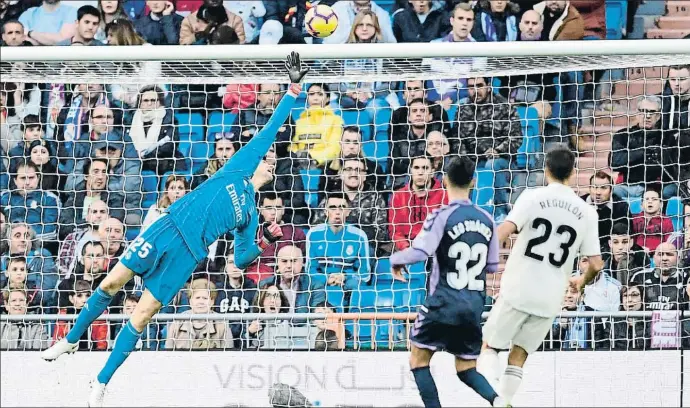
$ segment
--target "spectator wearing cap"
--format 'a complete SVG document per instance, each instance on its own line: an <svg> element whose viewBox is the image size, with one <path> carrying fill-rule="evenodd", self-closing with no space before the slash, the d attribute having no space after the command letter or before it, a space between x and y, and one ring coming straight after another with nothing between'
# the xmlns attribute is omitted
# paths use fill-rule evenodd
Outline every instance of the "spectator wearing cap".
<svg viewBox="0 0 690 408"><path fill-rule="evenodd" d="M317 167L323 167L326 163L338 157L340 148L339 143L344 123L342 117L336 115L333 109L327 105L330 98L330 94L328 86L324 84L310 84L307 88L307 106L295 123L295 134L290 145L290 151L294 157L299 159L307 167L313 167L312 163Z"/></svg>
<svg viewBox="0 0 690 408"><path fill-rule="evenodd" d="M101 158L86 159L83 180L76 184L73 191L66 193L67 198L60 216L60 228L59 235L62 240L76 228L85 225L87 221L85 217L90 206L97 200L105 202L110 210L109 212L110 216L123 220L125 219L125 197L123 193L108 190L109 168L109 160Z"/></svg>
<svg viewBox="0 0 690 408"><path fill-rule="evenodd" d="M9 222L21 222L29 224L34 230L38 239L46 241L57 239L58 220L61 208L60 199L53 193L49 191L43 191L40 187L40 172L36 165L30 161L26 160L19 163L12 171L13 176L11 189L0 194L0 205L5 211Z"/></svg>
<svg viewBox="0 0 690 408"><path fill-rule="evenodd" d="M235 124L240 125L241 137L240 141L244 143L250 140L266 124L273 114L275 108L282 98L285 91L280 84L270 83L259 84L257 95L256 103L251 107L240 111ZM290 142L293 138L293 131L295 124L290 116L286 121L284 125L279 128L276 138L276 153L279 158L288 157L288 151Z"/></svg>
<svg viewBox="0 0 690 408"><path fill-rule="evenodd" d="M233 28L242 44L246 41L243 21L240 17L224 7L222 0L205 0L200 9L186 16L181 23L179 45L189 45L195 43L198 39L196 34L204 29L199 30L200 26L198 22L200 11L202 19L206 13L209 13L208 9L222 9L226 14L227 18L223 24L225 24Z"/></svg>
<svg viewBox="0 0 690 408"><path fill-rule="evenodd" d="M215 141L213 154L209 159L205 167L198 173L193 176L191 186L192 190L211 177L240 149L239 134L239 127L232 127L231 130L213 133L212 137Z"/></svg>
<svg viewBox="0 0 690 408"><path fill-rule="evenodd" d="M86 5L79 8L77 12L77 16L75 34L70 38L60 41L55 44L57 46L82 45L86 46L103 45L103 43L95 39L96 34L100 26L101 20L101 13L97 8L90 5Z"/></svg>
<svg viewBox="0 0 690 408"><path fill-rule="evenodd" d="M477 41L481 42L516 41L518 37L518 22L519 6L509 0L499 1L480 0L475 7L476 23L473 28L472 33L472 37Z"/></svg>
<svg viewBox="0 0 690 408"><path fill-rule="evenodd" d="M544 27L542 33L542 40L547 41L582 40L585 34L585 24L584 20L576 8L566 0L548 0L534 5L534 9L544 16Z"/></svg>
<svg viewBox="0 0 690 408"><path fill-rule="evenodd" d="M179 139L178 127L172 109L166 108L164 99L165 93L161 88L152 85L141 88L137 101L137 107L132 119L128 134L142 162L142 170L149 170L161 175L176 169L177 160L181 160L183 156L176 150Z"/></svg>
<svg viewBox="0 0 690 408"><path fill-rule="evenodd" d="M375 15L380 25L381 42L388 43L393 43L397 42L393 29L390 16L388 12L372 0L340 0L332 6L333 11L338 17L338 26L335 32L331 36L327 37L323 40L323 44L336 44L348 42L348 37L352 31L356 29L356 16L364 11L369 11Z"/></svg>
<svg viewBox="0 0 690 408"><path fill-rule="evenodd" d="M179 44L180 33L183 17L175 12L175 2L162 0L149 0L145 2L150 11L148 15L143 15L134 21L134 26L137 32L144 38L147 43L154 45L175 45Z"/></svg>
<svg viewBox="0 0 690 408"><path fill-rule="evenodd" d="M23 24L17 20L7 20L1 25L2 29L2 39L0 42L0 46L29 46L33 45L31 42L26 40L25 32Z"/></svg>
<svg viewBox="0 0 690 408"><path fill-rule="evenodd" d="M165 189L159 200L148 209L146 216L142 224L142 232L146 229L162 216L167 208L183 196L190 191L190 185L185 176L170 174L165 181Z"/></svg>
<svg viewBox="0 0 690 408"><path fill-rule="evenodd" d="M430 0L417 0L410 2L410 7L399 9L393 14L393 32L397 41L406 43L419 42L429 42L445 35L450 31L449 17L446 11L434 2Z"/></svg>
<svg viewBox="0 0 690 408"><path fill-rule="evenodd" d="M23 24L27 33L26 38L36 45L54 45L59 42L69 38L74 34L74 23L77 19L77 9L60 0L43 0L42 4L37 7L33 7L27 10L19 17L19 21Z"/></svg>

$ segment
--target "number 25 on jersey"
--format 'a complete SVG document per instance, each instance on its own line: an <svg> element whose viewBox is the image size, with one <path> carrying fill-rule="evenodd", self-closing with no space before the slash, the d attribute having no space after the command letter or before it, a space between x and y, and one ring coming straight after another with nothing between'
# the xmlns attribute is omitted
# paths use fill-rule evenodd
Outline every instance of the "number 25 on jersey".
<svg viewBox="0 0 690 408"><path fill-rule="evenodd" d="M455 260L454 268L450 268L447 277L447 282L449 286L457 290L467 289L477 291L484 291L485 281L476 278L482 273L487 263L488 246L483 243L478 243L471 246L465 242L460 241L451 245L448 252L448 256L450 260ZM471 267L467 267L470 263L474 263Z"/></svg>

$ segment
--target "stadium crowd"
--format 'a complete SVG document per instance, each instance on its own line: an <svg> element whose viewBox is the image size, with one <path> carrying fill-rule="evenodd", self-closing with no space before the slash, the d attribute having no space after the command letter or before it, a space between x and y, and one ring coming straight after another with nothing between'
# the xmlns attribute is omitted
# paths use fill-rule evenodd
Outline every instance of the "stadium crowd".
<svg viewBox="0 0 690 408"><path fill-rule="evenodd" d="M542 155L551 144L564 143L583 154L579 133L586 110L616 110L610 101L611 86L625 83L627 72L618 70L427 81L308 84L266 159L275 171L274 181L259 192L257 201L263 221L280 223L284 236L244 271L234 265L232 235L217 241L183 292L162 311L170 313L275 313L271 321L175 321L167 325L152 323L142 339L143 349L272 348L341 348L406 346L406 322L381 320L292 322L280 314L311 312L409 312L422 303L427 286L426 265L411 268L408 284L392 282L387 261L391 253L409 247L430 212L448 202L442 183L444 164L451 155L469 155L477 161L477 178L472 200L502 222L522 190L543 184ZM76 314L130 242L178 199L210 177L267 122L285 90L280 84L169 85L165 84L116 85L0 82L0 246L0 314ZM597 207L601 245L607 266L583 294L567 293L564 311L668 311L688 309L690 250L688 181L690 177L690 66L679 65L663 70L664 90L635 100L635 110L626 111L627 124L613 135L609 164L592 172L583 199ZM302 32L308 4L302 0L254 1L0 0L1 47L246 44L295 44L319 42ZM340 18L337 31L322 43L461 42L590 40L606 39L606 0L488 1L325 0ZM653 317L584 318L558 318L544 349L641 349L690 346L690 323L678 322L678 336L663 343L653 332ZM42 349L66 335L70 322L1 321L0 349ZM106 350L121 326L101 320L84 337L80 349ZM132 313L143 285L136 277L114 300L108 313ZM375 61L345 60L342 69L374 74L378 68ZM488 280L487 311L500 290L498 275ZM151 68L150 64L129 64L132 76ZM581 258L573 273L588 261Z"/></svg>

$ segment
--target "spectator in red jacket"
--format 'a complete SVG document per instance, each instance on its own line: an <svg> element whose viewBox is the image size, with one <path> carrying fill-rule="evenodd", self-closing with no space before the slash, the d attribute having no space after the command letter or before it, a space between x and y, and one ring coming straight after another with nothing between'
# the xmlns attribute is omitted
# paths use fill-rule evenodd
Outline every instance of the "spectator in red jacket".
<svg viewBox="0 0 690 408"><path fill-rule="evenodd" d="M275 269L277 252L283 247L288 245L292 245L301 249L303 253L306 253L306 236L303 230L283 221L283 217L285 213L285 207L282 197L272 192L262 192L259 199L259 211L263 222L275 222L281 226L282 236L278 241L268 246L256 260L247 268L245 276L256 283L262 280L273 276Z"/></svg>
<svg viewBox="0 0 690 408"><path fill-rule="evenodd" d="M79 342L79 350L106 350L108 346L108 341L109 335L108 324L104 321L95 321L89 329L82 337ZM87 299L91 294L91 283L82 280L75 283L73 294L69 295L70 306L60 309L58 314L65 315L78 314L85 304ZM67 321L57 321L54 332L54 343L64 338L69 331L72 323Z"/></svg>
<svg viewBox="0 0 690 408"><path fill-rule="evenodd" d="M635 243L645 249L646 251L653 252L660 243L666 241L674 230L673 224L671 219L663 215L662 210L662 206L660 192L648 187L643 196L643 202L642 204L643 212L635 216L633 220L633 233L635 237Z"/></svg>
<svg viewBox="0 0 690 408"><path fill-rule="evenodd" d="M409 247L412 241L420 231L427 216L431 211L448 203L448 197L440 182L435 180L431 160L425 156L419 156L412 159L410 166L411 180L409 184L394 192L391 199L391 207L389 211L390 233L397 250L403 250Z"/></svg>

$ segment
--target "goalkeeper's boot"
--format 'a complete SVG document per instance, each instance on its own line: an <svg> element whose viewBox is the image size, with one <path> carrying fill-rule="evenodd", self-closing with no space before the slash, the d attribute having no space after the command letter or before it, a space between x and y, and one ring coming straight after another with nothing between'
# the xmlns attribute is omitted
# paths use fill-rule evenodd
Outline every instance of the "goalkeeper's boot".
<svg viewBox="0 0 690 408"><path fill-rule="evenodd" d="M511 405L502 397L499 396L495 398L492 405L494 407L503 407L512 408L512 405Z"/></svg>
<svg viewBox="0 0 690 408"><path fill-rule="evenodd" d="M88 407L94 408L95 407L99 407L99 408L103 406L103 402L106 390L106 384L102 384L95 378L90 384L90 393L88 403Z"/></svg>
<svg viewBox="0 0 690 408"><path fill-rule="evenodd" d="M54 361L63 354L67 353L71 354L77 351L78 347L78 343L71 343L67 342L67 340L63 338L56 343L52 346L41 353L41 358L46 361Z"/></svg>

